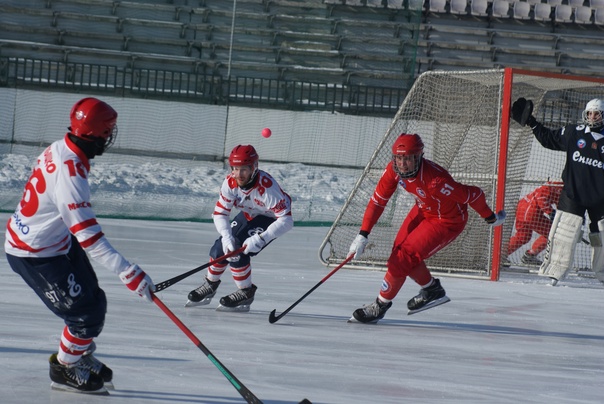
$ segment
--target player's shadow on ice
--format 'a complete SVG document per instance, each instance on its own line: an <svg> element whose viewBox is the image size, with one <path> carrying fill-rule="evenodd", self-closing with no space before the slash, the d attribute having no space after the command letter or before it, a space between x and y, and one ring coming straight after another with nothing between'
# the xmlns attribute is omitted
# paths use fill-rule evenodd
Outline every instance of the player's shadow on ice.
<svg viewBox="0 0 604 404"><path fill-rule="evenodd" d="M527 328L466 323L424 321L390 318L385 317L376 324L369 324L353 323L347 325L353 327L398 327L445 331L469 332L485 334L516 335L561 338L583 340L591 340L604 341L604 336L573 333L567 332L544 331ZM273 325L298 326L306 326L313 322L308 320L324 320L335 321L339 323L346 323L350 317L296 313L289 313Z"/></svg>
<svg viewBox="0 0 604 404"><path fill-rule="evenodd" d="M526 328L465 323L437 322L416 321L389 319L383 319L378 324L384 326L405 327L438 330L469 332L493 334L514 335L565 338L586 340L597 340L604 341L604 336L596 335L579 334L566 332L544 331Z"/></svg>

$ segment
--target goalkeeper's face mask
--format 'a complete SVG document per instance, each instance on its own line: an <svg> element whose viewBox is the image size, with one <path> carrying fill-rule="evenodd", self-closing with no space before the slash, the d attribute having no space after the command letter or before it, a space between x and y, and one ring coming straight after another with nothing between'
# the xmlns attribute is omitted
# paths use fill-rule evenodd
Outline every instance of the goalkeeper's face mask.
<svg viewBox="0 0 604 404"><path fill-rule="evenodd" d="M423 153L419 153L415 154L393 154L392 158L394 171L402 178L412 178L416 176L419 170L423 156Z"/></svg>
<svg viewBox="0 0 604 404"><path fill-rule="evenodd" d="M587 103L586 107L582 114L583 122L592 129L597 129L601 128L604 124L603 120L604 106L604 102L599 99L593 99Z"/></svg>

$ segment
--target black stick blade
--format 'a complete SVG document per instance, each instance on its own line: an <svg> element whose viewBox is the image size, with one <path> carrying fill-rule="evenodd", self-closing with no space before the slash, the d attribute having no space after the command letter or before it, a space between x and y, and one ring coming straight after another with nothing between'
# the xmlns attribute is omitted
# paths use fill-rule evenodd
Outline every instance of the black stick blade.
<svg viewBox="0 0 604 404"><path fill-rule="evenodd" d="M276 316L276 309L274 309L269 315L269 323L273 324L274 323L277 321L278 321L279 317Z"/></svg>

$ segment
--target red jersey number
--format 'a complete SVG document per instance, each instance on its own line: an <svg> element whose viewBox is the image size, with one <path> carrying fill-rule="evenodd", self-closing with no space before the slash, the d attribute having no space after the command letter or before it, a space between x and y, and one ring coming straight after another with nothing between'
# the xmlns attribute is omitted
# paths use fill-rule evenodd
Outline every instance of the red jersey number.
<svg viewBox="0 0 604 404"><path fill-rule="evenodd" d="M40 168L35 168L25 187L22 199L20 202L21 214L26 217L31 217L37 212L39 205L39 201L38 194L43 194L46 190L46 184L45 179Z"/></svg>

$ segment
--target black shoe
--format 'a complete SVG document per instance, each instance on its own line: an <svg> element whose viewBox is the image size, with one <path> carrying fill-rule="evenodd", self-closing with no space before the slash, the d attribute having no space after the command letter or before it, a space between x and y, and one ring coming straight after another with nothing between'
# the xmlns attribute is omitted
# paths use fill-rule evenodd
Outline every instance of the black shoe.
<svg viewBox="0 0 604 404"><path fill-rule="evenodd" d="M220 299L220 305L225 308L230 309L239 309L235 311L249 311L249 307L254 300L255 293L257 289L256 285L252 285L251 287L240 289ZM218 310L222 309L219 306Z"/></svg>
<svg viewBox="0 0 604 404"><path fill-rule="evenodd" d="M112 370L99 360L93 355L96 349L96 345L93 341L89 347L84 353L80 361L82 366L83 366L91 371L91 373L95 374L101 377L107 388L111 386L106 385L112 383L112 378L113 374Z"/></svg>
<svg viewBox="0 0 604 404"><path fill-rule="evenodd" d="M374 302L356 310L353 313L353 318L357 321L363 323L370 323L378 321L384 317L388 309L392 306L392 302L384 303L379 300L377 297ZM350 321L354 319L350 319Z"/></svg>
<svg viewBox="0 0 604 404"><path fill-rule="evenodd" d="M426 288L421 289L420 293L409 301L407 305L409 310L408 314L412 314L446 303L450 301L440 283L439 279L434 278L432 285Z"/></svg>
<svg viewBox="0 0 604 404"><path fill-rule="evenodd" d="M53 389L80 393L93 394L108 394L101 376L93 373L87 368L83 364L81 360L70 366L64 365L59 363L57 357L57 353L50 355L49 362L50 368L49 375L52 382L51 386Z"/></svg>
<svg viewBox="0 0 604 404"><path fill-rule="evenodd" d="M521 262L525 264L530 265L540 266L543 262L540 260L534 255L529 254L527 250L521 258Z"/></svg>
<svg viewBox="0 0 604 404"><path fill-rule="evenodd" d="M188 301L185 307L201 305L205 305L209 304L216 293L216 291L221 281L211 281L206 278L205 282L199 287L191 291L188 295Z"/></svg>

